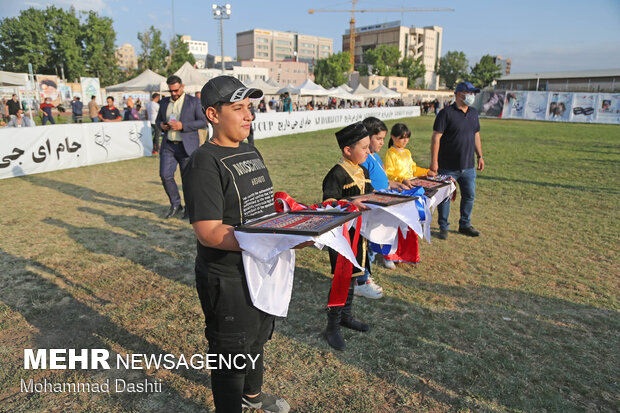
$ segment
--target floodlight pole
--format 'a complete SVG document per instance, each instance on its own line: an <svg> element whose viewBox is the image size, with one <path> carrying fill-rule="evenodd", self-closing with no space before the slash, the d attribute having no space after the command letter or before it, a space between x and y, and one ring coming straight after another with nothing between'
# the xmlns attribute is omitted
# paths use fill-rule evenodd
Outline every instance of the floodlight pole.
<svg viewBox="0 0 620 413"><path fill-rule="evenodd" d="M213 14L214 19L219 20L220 32L221 58L221 66L222 74L226 73L225 72L224 59L224 43L223 20L226 19L230 19L231 11L231 5L227 3L228 4L218 6L217 4L212 4Z"/></svg>

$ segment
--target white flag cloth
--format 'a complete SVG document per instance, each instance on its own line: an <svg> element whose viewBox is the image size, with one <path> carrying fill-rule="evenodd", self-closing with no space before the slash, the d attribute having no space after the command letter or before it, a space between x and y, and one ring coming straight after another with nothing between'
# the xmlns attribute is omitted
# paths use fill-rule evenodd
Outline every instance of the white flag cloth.
<svg viewBox="0 0 620 413"><path fill-rule="evenodd" d="M242 257L251 299L255 307L267 313L284 318L287 314L292 292L295 263L295 251L290 249L295 246L308 241L314 241L316 247L320 249L327 246L335 250L351 262L358 268L364 270L357 261L349 243L343 235L343 226L339 226L319 236L314 237L302 235L256 233L236 231L235 236L242 250Z"/></svg>

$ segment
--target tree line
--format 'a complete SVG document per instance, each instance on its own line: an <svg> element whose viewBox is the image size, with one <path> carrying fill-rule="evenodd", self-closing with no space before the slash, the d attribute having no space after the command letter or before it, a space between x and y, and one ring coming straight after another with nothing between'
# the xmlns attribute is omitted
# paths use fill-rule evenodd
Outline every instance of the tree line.
<svg viewBox="0 0 620 413"><path fill-rule="evenodd" d="M366 50L363 55L364 64L357 65L360 75L365 76L369 75L406 77L410 88L425 88L424 78L426 68L421 58L415 59L411 57L402 58L397 46L381 45L375 48ZM490 85L493 81L501 76L501 68L494 63L491 55L485 55L472 67L468 68L468 61L464 53L459 51L448 51L439 61L435 70L447 88L453 89L459 81L470 81L476 86L482 88ZM351 70L350 52L340 52L323 59L318 59L314 73L316 82L326 88L337 86L347 82L348 78L347 73Z"/></svg>
<svg viewBox="0 0 620 413"><path fill-rule="evenodd" d="M101 16L94 11L78 12L73 8L65 9L49 5L46 9L36 9L32 7L21 11L18 16L0 20L0 69L12 72L28 72L28 63L32 64L34 73L57 75L63 74L70 81L79 81L79 77L98 77L104 87L132 78L137 74L135 70L122 71L117 66L115 55L116 34L112 18ZM178 70L185 61L195 64L195 60L186 43L182 41L180 35L176 35L169 45L162 41L160 31L152 26L145 32L137 35L142 50L138 55L138 70L150 69L166 77Z"/></svg>

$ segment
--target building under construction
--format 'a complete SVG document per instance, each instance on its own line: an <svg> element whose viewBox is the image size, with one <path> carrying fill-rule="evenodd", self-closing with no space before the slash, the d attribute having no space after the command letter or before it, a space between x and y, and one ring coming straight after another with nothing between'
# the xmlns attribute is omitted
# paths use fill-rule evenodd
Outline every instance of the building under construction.
<svg viewBox="0 0 620 413"><path fill-rule="evenodd" d="M424 79L424 87L435 90L439 88L439 77L435 71L441 55L443 35L443 28L438 26L427 26L423 28L402 26L400 21L395 21L356 28L354 61L356 66L364 63L363 55L366 50L374 48L380 45L397 46L402 57L411 57L415 59L421 58L426 68L426 73ZM342 50L349 50L350 31L348 28L343 36ZM408 85L412 88L416 85Z"/></svg>

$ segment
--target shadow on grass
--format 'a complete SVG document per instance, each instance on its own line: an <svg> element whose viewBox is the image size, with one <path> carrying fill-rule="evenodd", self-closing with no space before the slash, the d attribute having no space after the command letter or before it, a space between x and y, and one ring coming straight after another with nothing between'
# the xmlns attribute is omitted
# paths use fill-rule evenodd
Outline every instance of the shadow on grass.
<svg viewBox="0 0 620 413"><path fill-rule="evenodd" d="M371 324L370 333L359 333L344 329L343 334L347 342L347 349L342 353L331 350L319 333L326 325L325 306L330 279L307 269L297 268L293 298L287 320L277 327L277 332L325 351L332 351L342 362L358 367L373 375L449 405L453 410L464 409L499 411L575 411L582 410L617 411L620 401L618 345L620 341L620 316L615 312L522 292L482 286L458 287L420 281L405 275L385 276L397 288L391 295L415 294L415 301L429 305L416 305L402 299L385 296L380 300L354 299L353 310L355 317ZM431 310L435 303L448 310ZM395 272L407 270L400 266Z"/></svg>
<svg viewBox="0 0 620 413"><path fill-rule="evenodd" d="M65 229L69 237L90 252L97 254L103 254L126 259L168 279L194 287L194 270L193 259L195 252L195 239L191 230L181 231L177 228L167 228L154 221L140 217L110 214L91 208L81 207L80 210L102 216L107 223L133 233L135 237L115 232L101 228L76 226L58 219L48 217L42 220L43 223Z"/></svg>
<svg viewBox="0 0 620 413"><path fill-rule="evenodd" d="M53 180L48 178L37 175L26 175L18 178L31 184L56 190L60 192L84 201L93 202L123 208L138 210L148 212L153 212L162 213L169 207L149 201L139 200L111 195L103 192L97 191L87 187L66 182Z"/></svg>
<svg viewBox="0 0 620 413"><path fill-rule="evenodd" d="M69 292L51 280L58 279L66 283L66 278L52 269L35 261L23 259L0 250L0 260L10 271L0 271L0 301L22 316L28 324L35 328L34 343L28 347L43 349L58 348L90 349L97 348L110 349L110 343L120 346L129 353L152 354L164 354L168 352L145 339L120 327L107 317L101 314L85 303L77 299ZM128 381L154 381L142 370L115 370L115 355L111 350L110 371L100 370L90 374L86 371L78 370L89 377L90 381L100 382L107 378L111 378L110 393L114 402L127 411L141 410L149 406L146 410L161 411L191 411L204 410L205 406L201 405L177 392L163 380L162 393L117 393L112 390L115 378L122 378ZM20 387L19 378L42 380L41 374L35 371L31 372L21 369L22 357L14 366L4 365L13 372L3 371L6 377L12 377L10 385L15 390L0 403L6 406L12 403L25 408L28 403L35 402L36 396L19 392ZM202 386L208 387L210 382L208 374L200 370L168 370L173 374ZM47 374L48 381L63 381L62 377L54 379ZM88 397L84 403L93 402ZM71 374L77 371L69 370L67 374ZM89 406L86 410L93 408L97 410L95 406ZM67 376L65 380L75 382ZM37 272L46 273L45 277ZM22 348L13 350L22 352ZM67 408L66 404L60 410ZM96 302L100 299L93 297Z"/></svg>
<svg viewBox="0 0 620 413"><path fill-rule="evenodd" d="M535 185L544 187L561 188L573 191L579 191L595 193L616 194L620 194L620 190L615 188L607 187L606 188L594 186L589 186L569 185L552 182L545 182L516 179L484 175L480 174L476 179L494 181L510 182L518 184Z"/></svg>

